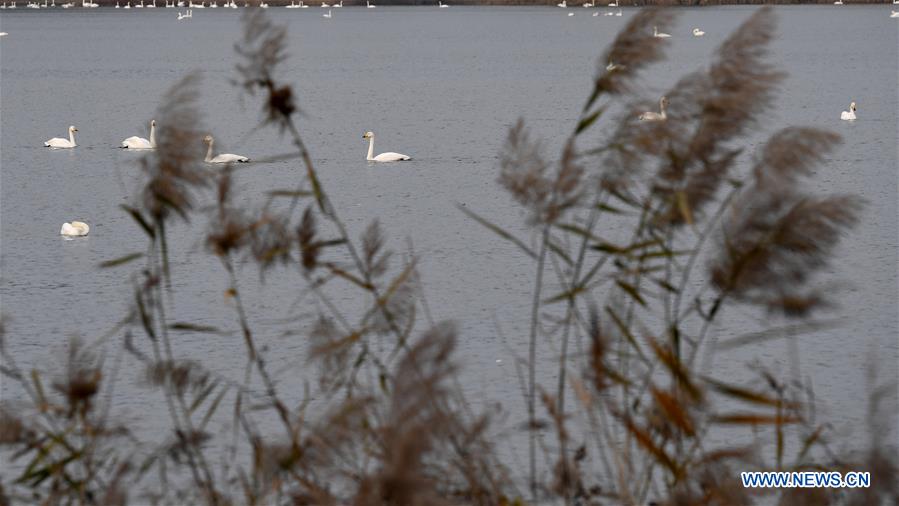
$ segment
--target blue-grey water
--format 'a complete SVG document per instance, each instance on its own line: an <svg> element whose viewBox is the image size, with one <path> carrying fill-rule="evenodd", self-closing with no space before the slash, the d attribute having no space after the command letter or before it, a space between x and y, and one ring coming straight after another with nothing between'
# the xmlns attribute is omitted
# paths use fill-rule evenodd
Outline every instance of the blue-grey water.
<svg viewBox="0 0 899 506"><path fill-rule="evenodd" d="M435 319L457 321L463 362L462 386L476 403L502 401L514 422L523 411L514 357L525 356L534 265L523 253L465 217L455 206L460 203L526 236L521 211L496 183L497 157L509 126L522 116L553 152L570 129L587 94L599 53L636 10L624 8L622 17L592 17L588 9L523 8L387 8L334 10L332 20L322 19L322 9L268 9L273 18L288 26L290 56L278 77L295 84L303 114L299 125L328 191L356 237L373 217L379 218L398 257L412 245L420 261L429 308ZM134 201L139 155L115 148L124 137L147 134L147 125L171 84L191 71L201 72L204 121L219 150L259 158L288 151L289 143L270 130L257 130L259 104L232 86L241 10L195 10L191 21L175 21L177 9L25 10L0 12L0 84L0 293L9 349L23 368L59 370L64 343L74 334L91 343L111 329L131 305L130 267L99 270L98 263L143 249L147 239L118 205ZM820 416L832 420L842 433L865 437L866 369L874 358L882 381L896 381L899 358L897 311L897 109L899 20L889 18L889 5L777 7L780 33L772 46L772 61L789 72L773 111L760 122L766 134L793 123L836 130L845 140L816 170L816 191L859 194L868 201L860 225L846 237L826 277L841 304L830 313L842 323L798 338L802 377L814 383ZM242 375L245 355L219 263L207 254L196 231L206 225L201 221L172 231L175 300L169 318L232 330L231 335L176 338L176 350L231 378ZM319 309L298 295L298 276L277 271L262 285L253 266L240 271L247 302L261 341L275 351L272 361L283 382L307 374L303 323L292 326L300 334L285 335L285 318ZM754 11L754 7L684 8L668 42L670 58L646 73L645 94L651 101L685 72L701 67L719 42ZM733 380L750 378L747 365L755 361L785 373L792 371L786 342L777 340L721 354L712 373ZM116 383L116 408L122 417L157 427L168 426L165 410L145 410L159 395L128 373ZM243 166L237 189L256 200L265 190L292 187L304 174L296 161ZM375 152L398 151L413 156L412 163L372 166L366 162L362 132L376 132ZM53 151L41 147L46 138L64 136L69 124L78 126L78 149ZM57 234L62 223L78 218L92 225L89 237L66 241ZM542 343L545 382L552 385L557 345ZM754 324L786 322L744 309L734 316ZM857 101L859 120L851 124L838 119L851 100ZM350 309L360 305L354 293L337 293L337 304ZM22 393L3 378L3 401L17 401ZM111 361L119 348L118 334L107 349ZM689 36L694 25L707 31L703 39ZM136 365L125 356L122 370Z"/></svg>

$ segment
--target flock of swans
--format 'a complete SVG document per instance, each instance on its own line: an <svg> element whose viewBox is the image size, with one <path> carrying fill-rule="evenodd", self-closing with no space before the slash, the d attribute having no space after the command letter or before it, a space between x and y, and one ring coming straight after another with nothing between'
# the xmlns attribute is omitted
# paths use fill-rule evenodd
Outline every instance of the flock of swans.
<svg viewBox="0 0 899 506"><path fill-rule="evenodd" d="M235 0L227 0L219 7L217 0L203 1L196 3L190 0L186 3L182 0L165 0L164 8L179 8L186 7L190 9L217 8L226 8L237 9L238 5ZM58 7L67 8L76 7L75 3L70 1L57 6L54 0L44 0L44 2L30 1L26 4L26 8L34 9L53 8ZM120 9L142 9L146 8L150 9L157 8L156 0L150 0L149 4L143 0L133 3L129 0L123 6L118 0L113 8ZM283 7L289 9L305 9L311 7L302 0L291 0L290 4ZM326 8L340 8L344 7L342 0L330 5L327 0L322 0L319 7ZM96 8L100 5L90 0L81 0L81 8ZM16 1L0 3L0 9L17 9ZM449 8L451 5L438 0L437 7L442 8ZM369 9L377 8L370 0L366 0L365 7ZM191 15L179 12L179 20L192 17ZM264 8L269 8L269 4L262 0L257 7ZM250 2L245 0L243 7L251 7ZM329 15L324 17L331 17L329 10Z"/></svg>
<svg viewBox="0 0 899 506"><path fill-rule="evenodd" d="M659 101L659 112L651 111L642 112L638 117L639 121L658 122L667 120L667 114L666 110L668 103L667 97L662 96ZM846 121L855 121L857 118L856 113L857 109L856 102L852 101L849 107L849 111L841 111L840 119ZM606 68L610 71L613 71L617 66L613 64L609 64Z"/></svg>
<svg viewBox="0 0 899 506"><path fill-rule="evenodd" d="M206 135L202 140L208 146L203 162L211 164L246 163L250 161L249 157L230 153L224 153L213 156L214 139L212 135ZM410 156L394 152L386 152L374 156L374 132L368 131L363 134L363 139L369 142L366 161L382 163L412 160ZM137 136L128 137L120 143L120 148L132 150L152 150L157 148L155 136L156 120L151 120L150 125L150 135L148 139ZM80 221L65 222L60 229L60 235L69 238L89 235L90 228L88 224ZM68 129L68 138L52 138L44 142L44 146L53 149L71 149L77 147L74 134L78 129L71 125Z"/></svg>

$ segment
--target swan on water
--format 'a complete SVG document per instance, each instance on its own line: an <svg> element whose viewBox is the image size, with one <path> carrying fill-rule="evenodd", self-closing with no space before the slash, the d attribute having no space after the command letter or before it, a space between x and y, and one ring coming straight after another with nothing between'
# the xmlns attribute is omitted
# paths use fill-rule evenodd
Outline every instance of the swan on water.
<svg viewBox="0 0 899 506"><path fill-rule="evenodd" d="M332 17L332 12L330 8L327 13L323 15L324 18L331 19Z"/></svg>
<svg viewBox="0 0 899 506"><path fill-rule="evenodd" d="M843 1L841 0L836 0L834 3L834 5L843 5Z"/></svg>
<svg viewBox="0 0 899 506"><path fill-rule="evenodd" d="M325 8L327 8L331 6L327 3L323 1L320 7Z"/></svg>
<svg viewBox="0 0 899 506"><path fill-rule="evenodd" d="M587 2L583 3L583 7L586 8L590 8L595 7L595 0L590 1L592 2Z"/></svg>
<svg viewBox="0 0 899 506"><path fill-rule="evenodd" d="M451 7L447 4L445 4L441 1L443 0L439 0L438 3L438 7L441 8L447 8Z"/></svg>
<svg viewBox="0 0 899 506"><path fill-rule="evenodd" d="M375 8L377 7L373 4L371 4L369 0L366 0L366 7L370 9Z"/></svg>
<svg viewBox="0 0 899 506"><path fill-rule="evenodd" d="M8 33L6 32L0 32L0 37L3 37L8 35Z"/></svg>
<svg viewBox="0 0 899 506"><path fill-rule="evenodd" d="M78 221L74 221L70 223L67 222L63 224L60 231L60 235L67 236L88 236L90 229L89 225L83 222Z"/></svg>
<svg viewBox="0 0 899 506"><path fill-rule="evenodd" d="M68 131L69 139L59 138L52 138L44 142L44 146L52 148L73 148L77 146L75 142L74 136L74 132L78 131L75 126L69 126Z"/></svg>
<svg viewBox="0 0 899 506"><path fill-rule="evenodd" d="M121 142L121 148L134 149L156 149L155 132L156 123L154 119L150 123L150 139L134 136L127 138ZM179 19L181 19L180 14L179 15Z"/></svg>
<svg viewBox="0 0 899 506"><path fill-rule="evenodd" d="M373 132L369 131L363 135L363 139L369 140L369 146L366 160L378 162L389 162L410 160L412 158L407 155L393 152L385 152L373 157L373 150L374 136Z"/></svg>
<svg viewBox="0 0 899 506"><path fill-rule="evenodd" d="M701 37L705 35L705 34L706 33L698 28L694 28L692 31L693 36L697 37Z"/></svg>
<svg viewBox="0 0 899 506"><path fill-rule="evenodd" d="M574 15L574 13L573 12L570 12L566 15L569 17L575 16Z"/></svg>
<svg viewBox="0 0 899 506"><path fill-rule="evenodd" d="M204 140L208 145L207 153L204 160L207 163L221 163L244 162L249 162L248 158L244 156L233 154L220 154L214 157L212 156L214 140L211 135L206 135Z"/></svg>
<svg viewBox="0 0 899 506"><path fill-rule="evenodd" d="M667 97L662 96L659 102L660 112L658 113L651 111L643 112L639 117L639 121L663 121L667 119L666 111L666 107L668 103Z"/></svg>
<svg viewBox="0 0 899 506"><path fill-rule="evenodd" d="M653 36L657 38L670 38L671 36L672 35L666 33L660 32L658 32L657 26L653 26Z"/></svg>
<svg viewBox="0 0 899 506"><path fill-rule="evenodd" d="M852 121L856 120L856 102L851 102L849 107L849 111L841 111L841 120L847 120Z"/></svg>
<svg viewBox="0 0 899 506"><path fill-rule="evenodd" d="M899 11L891 11L890 19L891 18L899 18ZM896 3L895 1L894 3Z"/></svg>
<svg viewBox="0 0 899 506"><path fill-rule="evenodd" d="M562 0L561 3L557 4L557 7L563 8L567 8L567 0Z"/></svg>
<svg viewBox="0 0 899 506"><path fill-rule="evenodd" d="M618 0L614 0L613 2L609 3L608 7L619 7L619 5Z"/></svg>

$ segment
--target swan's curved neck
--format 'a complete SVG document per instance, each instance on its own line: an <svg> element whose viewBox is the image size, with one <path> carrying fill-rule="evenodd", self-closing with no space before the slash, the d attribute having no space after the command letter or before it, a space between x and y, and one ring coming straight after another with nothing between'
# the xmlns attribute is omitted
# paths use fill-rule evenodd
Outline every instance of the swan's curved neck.
<svg viewBox="0 0 899 506"><path fill-rule="evenodd" d="M70 129L69 132L69 139L72 145L75 145L74 132L74 130Z"/></svg>
<svg viewBox="0 0 899 506"><path fill-rule="evenodd" d="M208 143L208 147L206 156L204 160L206 162L210 162L212 159L213 145L213 141L209 141Z"/></svg>
<svg viewBox="0 0 899 506"><path fill-rule="evenodd" d="M660 115L664 120L666 117L666 104L664 100L660 100Z"/></svg>
<svg viewBox="0 0 899 506"><path fill-rule="evenodd" d="M155 131L155 125L151 123L150 135L150 139L149 139L151 148L155 148L156 146Z"/></svg>
<svg viewBox="0 0 899 506"><path fill-rule="evenodd" d="M372 137L369 137L369 145L368 149L367 160L373 160L373 146L374 136L370 136Z"/></svg>

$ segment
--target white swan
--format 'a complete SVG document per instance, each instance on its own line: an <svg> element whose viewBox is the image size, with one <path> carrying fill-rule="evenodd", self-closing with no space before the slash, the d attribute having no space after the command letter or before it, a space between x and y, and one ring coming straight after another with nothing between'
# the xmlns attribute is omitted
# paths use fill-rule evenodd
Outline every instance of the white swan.
<svg viewBox="0 0 899 506"><path fill-rule="evenodd" d="M214 140L211 135L207 135L204 140L208 145L207 153L204 160L207 163L221 163L244 162L249 162L248 158L244 156L233 154L220 154L212 158Z"/></svg>
<svg viewBox="0 0 899 506"><path fill-rule="evenodd" d="M322 2L321 7L323 8L327 8L331 6L328 3L324 2Z"/></svg>
<svg viewBox="0 0 899 506"><path fill-rule="evenodd" d="M666 107L668 103L667 97L662 96L659 102L660 108L660 112L658 113L650 111L644 112L639 116L639 121L663 121L667 120Z"/></svg>
<svg viewBox="0 0 899 506"><path fill-rule="evenodd" d="M332 17L332 12L330 8L327 13L323 15L324 18L331 19Z"/></svg>
<svg viewBox="0 0 899 506"><path fill-rule="evenodd" d="M373 132L369 131L363 135L363 139L369 139L369 144L367 158L368 161L383 162L389 162L410 160L412 158L407 155L393 152L385 152L373 157L373 148L374 136Z"/></svg>
<svg viewBox="0 0 899 506"><path fill-rule="evenodd" d="M836 0L834 3L834 5L843 5L843 1L841 0Z"/></svg>
<svg viewBox="0 0 899 506"><path fill-rule="evenodd" d="M891 18L899 18L899 11L891 11L890 19ZM894 3L896 3L895 1Z"/></svg>
<svg viewBox="0 0 899 506"><path fill-rule="evenodd" d="M653 36L657 38L670 38L671 36L670 34L659 32L656 26L654 26L653 29Z"/></svg>
<svg viewBox="0 0 899 506"><path fill-rule="evenodd" d="M89 234L90 229L89 225L83 222L78 221L74 221L70 223L67 222L63 224L60 231L60 235L67 236L85 236Z"/></svg>
<svg viewBox="0 0 899 506"><path fill-rule="evenodd" d="M574 13L573 12L570 12L566 15L569 17L575 16L574 15Z"/></svg>
<svg viewBox="0 0 899 506"><path fill-rule="evenodd" d="M343 6L343 0L340 0L339 2L332 4L332 7L335 8L342 8Z"/></svg>
<svg viewBox="0 0 899 506"><path fill-rule="evenodd" d="M292 0L290 5L285 6L285 8L289 9L293 9L300 8L295 4L294 0Z"/></svg>
<svg viewBox="0 0 899 506"><path fill-rule="evenodd" d="M70 126L68 129L69 139L59 138L52 138L44 142L44 146L52 148L73 148L77 146L75 142L74 136L74 132L78 131L75 126Z"/></svg>
<svg viewBox="0 0 899 506"><path fill-rule="evenodd" d="M841 111L841 120L845 120L852 121L856 120L856 104L853 100L849 107L849 111Z"/></svg>
<svg viewBox="0 0 899 506"><path fill-rule="evenodd" d="M153 119L150 124L150 140L135 136L129 137L122 141L121 148L134 149L156 149L155 130L156 123ZM180 12L179 14L179 19L182 19Z"/></svg>
<svg viewBox="0 0 899 506"><path fill-rule="evenodd" d="M557 4L557 7L563 8L567 8L567 0L562 0L561 3Z"/></svg>
<svg viewBox="0 0 899 506"><path fill-rule="evenodd" d="M614 0L613 2L609 3L608 7L619 7L619 5L618 0Z"/></svg>
<svg viewBox="0 0 899 506"><path fill-rule="evenodd" d="M694 28L692 31L693 36L697 37L701 37L705 35L705 34L706 33L698 28Z"/></svg>
<svg viewBox="0 0 899 506"><path fill-rule="evenodd" d="M439 0L438 3L438 7L441 8L447 8L451 7L447 4L445 4L441 1L443 0Z"/></svg>
<svg viewBox="0 0 899 506"><path fill-rule="evenodd" d="M592 2L586 2L581 5L585 8L590 8L595 7L595 0L590 1Z"/></svg>
<svg viewBox="0 0 899 506"><path fill-rule="evenodd" d="M366 0L366 7L370 9L376 8L377 7L373 4L371 4L369 0Z"/></svg>

